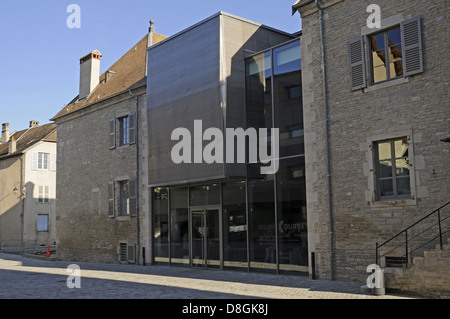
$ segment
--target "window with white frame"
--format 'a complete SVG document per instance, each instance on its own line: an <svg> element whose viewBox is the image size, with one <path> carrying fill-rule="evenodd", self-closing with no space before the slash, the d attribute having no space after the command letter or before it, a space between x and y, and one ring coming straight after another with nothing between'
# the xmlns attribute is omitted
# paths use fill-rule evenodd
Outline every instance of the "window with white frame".
<svg viewBox="0 0 450 319"><path fill-rule="evenodd" d="M42 169L45 170L49 169L49 158L50 154L48 153L43 153L39 152L38 155L38 169Z"/></svg>
<svg viewBox="0 0 450 319"><path fill-rule="evenodd" d="M50 203L49 188L49 186L47 185L39 185L38 188L38 203Z"/></svg>

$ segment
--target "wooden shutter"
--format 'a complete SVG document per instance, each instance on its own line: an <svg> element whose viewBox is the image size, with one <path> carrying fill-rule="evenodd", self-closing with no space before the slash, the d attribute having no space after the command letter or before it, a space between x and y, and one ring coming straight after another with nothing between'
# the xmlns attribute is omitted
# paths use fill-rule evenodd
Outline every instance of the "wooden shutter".
<svg viewBox="0 0 450 319"><path fill-rule="evenodd" d="M136 180L130 180L128 184L129 200L129 211L131 216L135 216L137 215L136 208L137 210L136 203L136 188L137 190L136 184Z"/></svg>
<svg viewBox="0 0 450 319"><path fill-rule="evenodd" d="M51 153L50 156L50 170L52 171L56 171L56 155L55 153Z"/></svg>
<svg viewBox="0 0 450 319"><path fill-rule="evenodd" d="M33 152L32 155L32 170L38 170L38 152Z"/></svg>
<svg viewBox="0 0 450 319"><path fill-rule="evenodd" d="M110 148L112 149L116 147L115 127L116 122L115 119L111 119L109 122L109 130L110 144Z"/></svg>
<svg viewBox="0 0 450 319"><path fill-rule="evenodd" d="M115 189L115 184L114 182L110 182L108 188L109 201L108 206L109 212L108 210L109 217L114 217L115 215L115 195L114 197Z"/></svg>
<svg viewBox="0 0 450 319"><path fill-rule="evenodd" d="M128 244L127 247L127 259L128 263L135 263L136 261L136 248L134 244Z"/></svg>
<svg viewBox="0 0 450 319"><path fill-rule="evenodd" d="M348 43L349 56L351 73L351 86L352 90L361 89L366 87L366 69L365 65L364 42L364 38L363 36L350 40Z"/></svg>
<svg viewBox="0 0 450 319"><path fill-rule="evenodd" d="M420 17L416 17L411 19L403 21L401 24L402 48L403 48L403 72L404 76L412 75L423 72L423 63L422 44L421 25L421 21Z"/></svg>
<svg viewBox="0 0 450 319"><path fill-rule="evenodd" d="M132 144L136 143L136 114L134 113L130 113L129 118L129 143Z"/></svg>

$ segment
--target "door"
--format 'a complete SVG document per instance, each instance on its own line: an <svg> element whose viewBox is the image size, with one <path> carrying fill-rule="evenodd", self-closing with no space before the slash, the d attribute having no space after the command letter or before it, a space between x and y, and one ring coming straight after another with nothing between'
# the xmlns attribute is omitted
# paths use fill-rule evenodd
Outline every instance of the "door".
<svg viewBox="0 0 450 319"><path fill-rule="evenodd" d="M221 257L220 226L219 209L207 208L201 209L191 209L191 266L194 268L221 268Z"/></svg>

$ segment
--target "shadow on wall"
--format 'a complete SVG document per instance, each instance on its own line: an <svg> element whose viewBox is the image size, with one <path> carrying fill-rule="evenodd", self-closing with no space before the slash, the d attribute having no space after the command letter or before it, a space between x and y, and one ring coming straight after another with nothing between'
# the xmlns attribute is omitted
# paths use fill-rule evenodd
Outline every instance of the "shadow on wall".
<svg viewBox="0 0 450 319"><path fill-rule="evenodd" d="M35 195L35 183L29 182L21 189L20 183L15 183L2 185L4 195L0 199L0 251L7 252L39 252L46 249L49 246L55 247L55 228L56 218L52 212L52 207L55 203L55 198L50 198L48 186L39 186L37 197Z"/></svg>

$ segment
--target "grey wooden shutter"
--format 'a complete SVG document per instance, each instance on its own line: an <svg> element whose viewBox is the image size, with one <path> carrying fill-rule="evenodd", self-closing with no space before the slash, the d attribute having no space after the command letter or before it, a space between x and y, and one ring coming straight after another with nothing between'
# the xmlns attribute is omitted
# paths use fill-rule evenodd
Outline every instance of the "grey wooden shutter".
<svg viewBox="0 0 450 319"><path fill-rule="evenodd" d="M137 215L136 212L136 180L130 180L128 184L129 200L129 211L131 216L135 216Z"/></svg>
<svg viewBox="0 0 450 319"><path fill-rule="evenodd" d="M136 246L133 244L128 244L127 247L127 261L130 263L135 263L136 261Z"/></svg>
<svg viewBox="0 0 450 319"><path fill-rule="evenodd" d="M134 113L130 113L129 118L129 142L130 144L134 144L136 141L136 114Z"/></svg>
<svg viewBox="0 0 450 319"><path fill-rule="evenodd" d="M109 122L109 130L110 144L110 148L112 149L116 147L115 127L115 119L111 119Z"/></svg>
<svg viewBox="0 0 450 319"><path fill-rule="evenodd" d="M401 24L402 48L403 48L403 75L407 76L423 72L423 63L422 44L421 25L421 21L420 17L416 17L411 19L403 21Z"/></svg>
<svg viewBox="0 0 450 319"><path fill-rule="evenodd" d="M108 213L109 217L114 217L115 213L115 194L114 196L115 190L115 184L114 182L110 182L108 186L108 194L109 198L108 207Z"/></svg>
<svg viewBox="0 0 450 319"><path fill-rule="evenodd" d="M366 87L366 69L365 65L364 42L364 38L363 36L350 40L348 43L349 56L351 73L351 86L352 90L361 89Z"/></svg>

